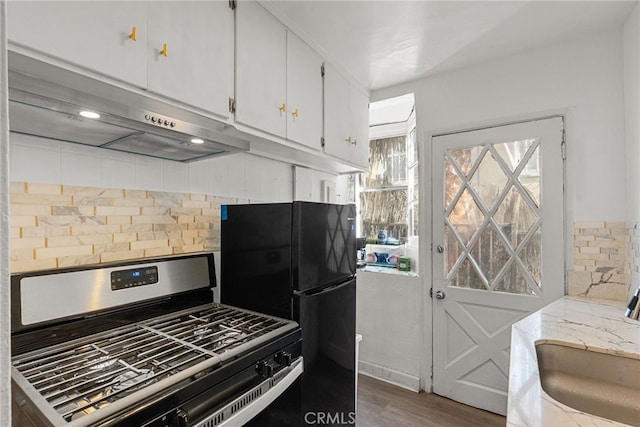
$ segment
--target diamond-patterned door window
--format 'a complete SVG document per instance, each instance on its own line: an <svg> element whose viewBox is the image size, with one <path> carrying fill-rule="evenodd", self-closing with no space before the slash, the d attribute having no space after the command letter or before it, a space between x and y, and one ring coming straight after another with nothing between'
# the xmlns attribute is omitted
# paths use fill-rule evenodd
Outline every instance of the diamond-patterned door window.
<svg viewBox="0 0 640 427"><path fill-rule="evenodd" d="M491 151L486 151L478 167L474 172L469 181L473 189L476 191L487 210L491 209L502 190L508 181L507 177L492 155Z"/></svg>
<svg viewBox="0 0 640 427"><path fill-rule="evenodd" d="M452 160L447 159L445 162L445 180L446 186L444 194L445 196L445 209L449 209L449 207L452 201L461 188L462 186L462 180L459 175L458 172L452 163Z"/></svg>
<svg viewBox="0 0 640 427"><path fill-rule="evenodd" d="M480 151L477 147L467 147L465 148L448 150L448 154L449 156L462 173L462 175L466 177L469 173L474 163L477 158Z"/></svg>
<svg viewBox="0 0 640 427"><path fill-rule="evenodd" d="M538 207L540 206L541 190L541 179L539 166L540 162L539 158L540 154L539 146L536 147L526 165L522 170L519 176L519 182L526 190Z"/></svg>
<svg viewBox="0 0 640 427"><path fill-rule="evenodd" d="M473 196L466 187L465 190L461 193L452 209L447 216L449 221L453 226L461 240L466 245L470 240L474 233L482 223L485 217Z"/></svg>
<svg viewBox="0 0 640 427"><path fill-rule="evenodd" d="M499 224L511 246L514 250L522 242L532 226L535 224L538 218L534 210L528 205L515 186L512 186L495 213L494 218L497 224Z"/></svg>
<svg viewBox="0 0 640 427"><path fill-rule="evenodd" d="M538 294L541 280L540 195L539 140L528 139L520 141L503 142L448 150L445 157L445 268L447 285L480 290L525 294Z"/></svg>
<svg viewBox="0 0 640 427"><path fill-rule="evenodd" d="M470 253L476 263L480 268L480 270L489 283L492 284L497 275L509 258L509 254L500 236L492 224L489 224L483 228L482 232L471 249Z"/></svg>

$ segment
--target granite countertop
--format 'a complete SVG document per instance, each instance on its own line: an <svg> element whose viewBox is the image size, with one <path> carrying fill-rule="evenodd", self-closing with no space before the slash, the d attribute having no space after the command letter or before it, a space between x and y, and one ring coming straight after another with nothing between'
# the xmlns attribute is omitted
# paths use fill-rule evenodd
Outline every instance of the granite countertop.
<svg viewBox="0 0 640 427"><path fill-rule="evenodd" d="M507 419L507 426L517 427L524 426L532 427L554 426L623 426L623 424L585 413L557 402L542 390L539 377L535 347L535 342L560 341L579 348L593 348L609 353L617 353L622 352L634 355L640 359L640 321L624 318L625 302L575 297L564 297L514 324L512 329Z"/></svg>

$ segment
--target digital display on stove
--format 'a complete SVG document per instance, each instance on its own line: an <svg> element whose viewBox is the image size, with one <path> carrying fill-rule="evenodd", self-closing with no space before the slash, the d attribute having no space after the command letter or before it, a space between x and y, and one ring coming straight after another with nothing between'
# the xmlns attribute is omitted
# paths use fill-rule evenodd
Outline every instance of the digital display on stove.
<svg viewBox="0 0 640 427"><path fill-rule="evenodd" d="M113 291L154 284L158 282L158 270L156 266L151 267L111 271L111 288Z"/></svg>

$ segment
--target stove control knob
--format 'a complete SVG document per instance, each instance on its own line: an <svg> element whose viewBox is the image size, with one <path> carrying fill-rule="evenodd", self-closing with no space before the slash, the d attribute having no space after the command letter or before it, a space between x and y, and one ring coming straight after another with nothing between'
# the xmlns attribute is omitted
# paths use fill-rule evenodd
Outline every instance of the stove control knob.
<svg viewBox="0 0 640 427"><path fill-rule="evenodd" d="M273 376L273 366L266 362L259 362L256 366L256 371L265 378L269 378Z"/></svg>
<svg viewBox="0 0 640 427"><path fill-rule="evenodd" d="M292 357L290 353L286 352L283 351L276 354L275 359L276 362L282 365L289 366L291 363Z"/></svg>
<svg viewBox="0 0 640 427"><path fill-rule="evenodd" d="M187 412L181 409L178 409L176 418L177 424L178 427L188 427L189 423L189 417Z"/></svg>

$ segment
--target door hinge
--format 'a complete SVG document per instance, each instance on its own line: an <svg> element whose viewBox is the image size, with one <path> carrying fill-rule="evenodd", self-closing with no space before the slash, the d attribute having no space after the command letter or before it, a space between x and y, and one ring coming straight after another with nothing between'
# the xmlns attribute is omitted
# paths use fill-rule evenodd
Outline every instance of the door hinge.
<svg viewBox="0 0 640 427"><path fill-rule="evenodd" d="M429 294L430 298L433 298L433 288L430 288Z"/></svg>
<svg viewBox="0 0 640 427"><path fill-rule="evenodd" d="M325 66L323 63L320 68L321 72L321 76L324 77L325 75Z"/></svg>
<svg viewBox="0 0 640 427"><path fill-rule="evenodd" d="M324 148L325 146L325 138L323 137L320 138L321 146L322 147Z"/></svg>
<svg viewBox="0 0 640 427"><path fill-rule="evenodd" d="M563 140L561 144L561 151L562 159L565 160L566 160L566 141L564 141L564 137L563 136Z"/></svg>
<svg viewBox="0 0 640 427"><path fill-rule="evenodd" d="M235 10L237 6L236 0L230 0L228 1L229 5L229 8L233 10Z"/></svg>
<svg viewBox="0 0 640 427"><path fill-rule="evenodd" d="M229 97L229 112L231 113L235 113L236 109L236 103L234 98Z"/></svg>

